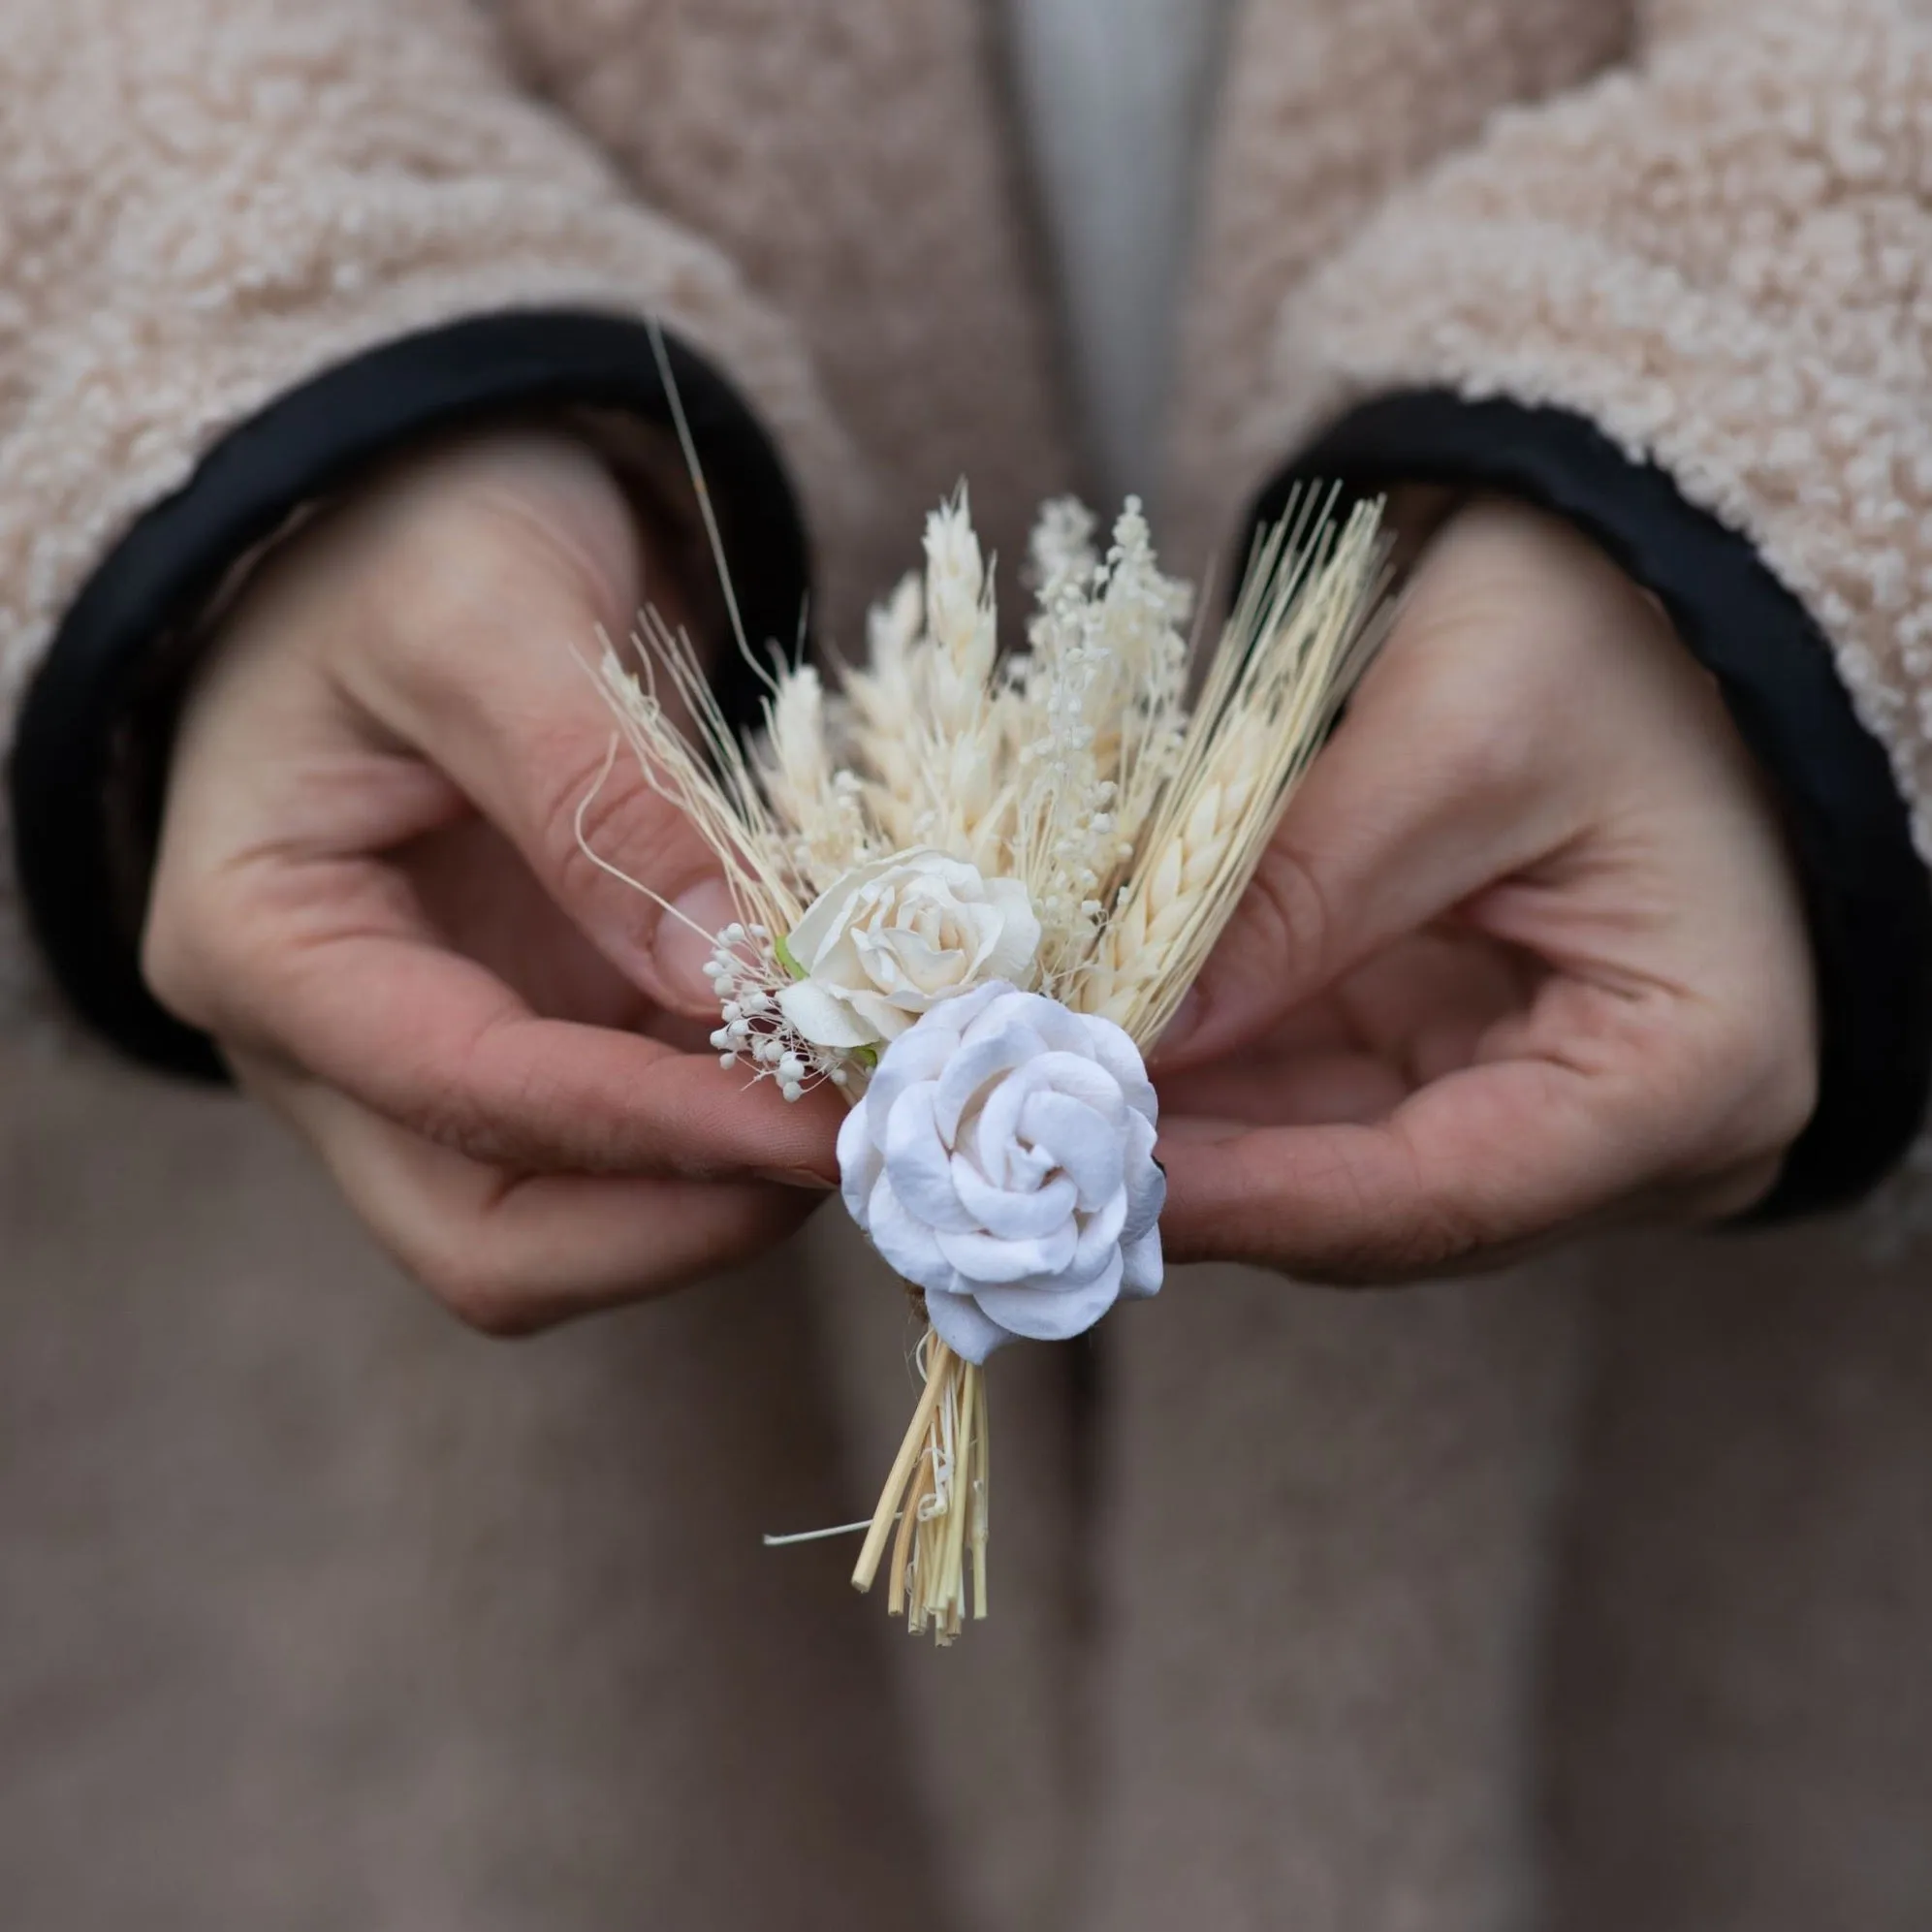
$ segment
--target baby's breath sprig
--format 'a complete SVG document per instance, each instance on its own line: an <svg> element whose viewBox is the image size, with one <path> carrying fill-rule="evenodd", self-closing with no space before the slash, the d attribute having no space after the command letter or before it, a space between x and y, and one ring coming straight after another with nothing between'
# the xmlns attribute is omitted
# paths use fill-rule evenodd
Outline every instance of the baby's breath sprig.
<svg viewBox="0 0 1932 1932"><path fill-rule="evenodd" d="M734 922L719 932L714 951L703 969L719 997L722 1025L711 1034L711 1045L718 1050L721 1066L745 1066L756 1079L773 1078L786 1101L797 1101L823 1080L844 1089L853 1077L844 1058L807 1041L786 1019L776 995L791 976L781 958L782 941L762 925Z"/></svg>

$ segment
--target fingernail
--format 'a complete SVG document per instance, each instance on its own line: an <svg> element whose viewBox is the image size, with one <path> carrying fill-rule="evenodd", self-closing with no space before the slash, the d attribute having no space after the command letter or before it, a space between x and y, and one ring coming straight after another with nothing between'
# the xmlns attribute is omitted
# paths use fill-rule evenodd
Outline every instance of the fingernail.
<svg viewBox="0 0 1932 1932"><path fill-rule="evenodd" d="M716 994L702 970L715 950L715 935L735 919L735 907L730 894L722 878L712 874L686 889L660 919L653 943L653 959L667 996L693 1011L715 1010Z"/></svg>
<svg viewBox="0 0 1932 1932"><path fill-rule="evenodd" d="M754 1170L758 1178L782 1186L816 1192L829 1192L835 1189L838 1184L808 1168L795 1167Z"/></svg>
<svg viewBox="0 0 1932 1932"><path fill-rule="evenodd" d="M1205 1003L1199 992L1190 987L1156 1045L1150 1060L1158 1061L1173 1054L1198 1028L1204 1011Z"/></svg>

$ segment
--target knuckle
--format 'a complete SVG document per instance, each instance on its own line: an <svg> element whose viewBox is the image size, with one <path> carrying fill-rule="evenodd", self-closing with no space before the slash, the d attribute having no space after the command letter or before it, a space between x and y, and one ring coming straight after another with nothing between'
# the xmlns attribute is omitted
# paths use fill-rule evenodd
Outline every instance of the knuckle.
<svg viewBox="0 0 1932 1932"><path fill-rule="evenodd" d="M542 780L537 803L538 837L550 886L567 904L579 904L588 894L606 892L613 882L603 867L610 864L628 871L642 871L674 831L678 820L646 777L622 761L611 764L608 744L556 747ZM636 894L626 894L643 928L654 923L654 908Z"/></svg>
<svg viewBox="0 0 1932 1932"><path fill-rule="evenodd" d="M1328 949L1334 925L1327 893L1314 866L1290 844L1279 839L1267 848L1251 886L1246 912L1251 931L1268 958L1292 963L1299 968L1305 964L1320 965Z"/></svg>
<svg viewBox="0 0 1932 1932"><path fill-rule="evenodd" d="M515 1130L515 1124L528 1116L533 1098L530 1071L512 1067L506 1076L491 1051L491 1029L484 1029L453 1055L448 1064L425 1068L420 1087L410 1096L408 1124L423 1138L485 1166L515 1166L534 1152Z"/></svg>
<svg viewBox="0 0 1932 1932"><path fill-rule="evenodd" d="M504 1012L446 1042L412 1067L387 1103L416 1136L480 1166L513 1174L618 1171L625 1149L620 1103L612 1093L570 1081L550 1057L514 1037L523 1025L514 1013Z"/></svg>
<svg viewBox="0 0 1932 1932"><path fill-rule="evenodd" d="M1412 1154L1408 1156L1401 1175L1385 1173L1377 1186L1349 1159L1339 1156L1312 1180L1311 1192L1329 1202L1328 1235L1317 1260L1320 1278L1337 1286L1375 1287L1412 1282L1463 1267L1492 1244L1494 1233L1483 1202L1463 1199L1426 1182ZM1400 1139L1387 1146L1385 1157L1402 1158Z"/></svg>
<svg viewBox="0 0 1932 1932"><path fill-rule="evenodd" d="M548 1301L532 1284L502 1265L481 1227L421 1235L400 1245L399 1261L444 1309L468 1329L494 1339L515 1339L532 1335L551 1325L555 1318Z"/></svg>
<svg viewBox="0 0 1932 1932"><path fill-rule="evenodd" d="M1350 1284L1366 1286L1386 1285L1418 1281L1463 1268L1490 1245L1490 1234L1473 1209L1435 1197L1426 1197L1416 1202L1401 1219L1375 1237L1366 1237L1344 1262L1349 1271L1343 1279Z"/></svg>
<svg viewBox="0 0 1932 1932"><path fill-rule="evenodd" d="M1810 1123L1819 1105L1821 1083L1817 1053L1782 1055L1779 1069L1766 1081L1765 1114L1780 1149L1795 1140Z"/></svg>
<svg viewBox="0 0 1932 1932"><path fill-rule="evenodd" d="M1479 708L1465 716L1462 728L1446 747L1456 794L1466 799L1504 802L1518 800L1541 783L1548 770L1548 740L1540 733L1527 728L1520 709Z"/></svg>
<svg viewBox="0 0 1932 1932"><path fill-rule="evenodd" d="M143 979L161 1005L188 1025L210 1030L238 1005L248 1005L250 990L258 987L266 969L248 936L251 929L242 908L209 877L186 882L164 870L156 883L141 932L138 958Z"/></svg>
<svg viewBox="0 0 1932 1932"><path fill-rule="evenodd" d="M1721 1097L1721 1118L1716 1137L1716 1155L1726 1161L1743 1160L1786 1149L1805 1127L1817 1106L1820 1087L1818 1057L1801 1034L1765 1022L1758 1015L1739 1011L1726 1014L1714 1025L1696 1062L1707 1093Z"/></svg>
<svg viewBox="0 0 1932 1932"><path fill-rule="evenodd" d="M554 1325L558 1317L546 1301L528 1292L481 1289L472 1286L442 1297L444 1304L467 1329L491 1339L509 1341L530 1338Z"/></svg>
<svg viewBox="0 0 1932 1932"><path fill-rule="evenodd" d="M1427 1173L1425 1164L1406 1136L1397 1133L1392 1142L1404 1164L1400 1185L1393 1197L1396 1209L1379 1217L1365 1216L1376 1269L1361 1279L1383 1283L1415 1281L1465 1269L1510 1236L1505 1210L1483 1192Z"/></svg>
<svg viewBox="0 0 1932 1932"><path fill-rule="evenodd" d="M435 475L408 495L387 528L364 586L368 618L395 648L437 659L483 633L523 633L554 621L559 608L575 615L587 628L622 626L629 618L623 544L572 519L568 503L499 470L470 476L458 470Z"/></svg>
<svg viewBox="0 0 1932 1932"><path fill-rule="evenodd" d="M184 915L174 895L155 894L141 934L139 962L143 979L162 1007L190 1024L204 1024L202 984L197 948L194 943L195 922Z"/></svg>
<svg viewBox="0 0 1932 1932"><path fill-rule="evenodd" d="M1573 672L1547 649L1526 649L1507 625L1499 626L1496 607L1487 598L1445 596L1412 618L1401 669L1404 688L1401 708L1409 719L1428 727L1413 743L1431 792L1483 800L1515 800L1546 780L1554 726L1574 705ZM1473 676L1473 645L1483 653Z"/></svg>

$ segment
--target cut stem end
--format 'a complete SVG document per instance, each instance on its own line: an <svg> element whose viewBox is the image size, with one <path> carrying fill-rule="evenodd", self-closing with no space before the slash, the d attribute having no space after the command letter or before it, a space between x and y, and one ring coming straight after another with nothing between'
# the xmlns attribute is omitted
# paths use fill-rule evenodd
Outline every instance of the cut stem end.
<svg viewBox="0 0 1932 1932"><path fill-rule="evenodd" d="M981 1366L962 1360L930 1328L917 1352L925 1387L882 1492L851 1580L858 1591L871 1591L891 1542L887 1601L890 1614L904 1614L914 1634L931 1630L937 1644L949 1644L969 1613L974 1620L986 1616L990 1472L985 1377Z"/></svg>

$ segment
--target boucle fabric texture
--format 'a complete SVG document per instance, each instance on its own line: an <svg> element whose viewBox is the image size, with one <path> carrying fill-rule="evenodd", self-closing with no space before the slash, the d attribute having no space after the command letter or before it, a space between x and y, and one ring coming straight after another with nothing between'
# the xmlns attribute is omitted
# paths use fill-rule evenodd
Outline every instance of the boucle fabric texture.
<svg viewBox="0 0 1932 1932"><path fill-rule="evenodd" d="M828 1216L767 1272L506 1353L455 1330L378 1262L304 1159L242 1106L95 1067L37 1068L10 1042L0 1059L0 1894L23 1926L590 1932L630 1924L1107 1932L1917 1932L1931 1899L1932 1682L1921 1636L1932 1614L1932 1322L1920 1256L1867 1263L1836 1224L1751 1239L1608 1243L1498 1282L1347 1299L1227 1270L1188 1271L1081 1349L1008 1351L996 1397L1003 1477L995 1621L938 1659L850 1598L839 1549L766 1555L756 1536L860 1514L905 1414L897 1293ZM964 470L1009 560L1031 500L1072 475L1040 235L1018 168L998 20L975 0L0 0L0 685L10 710L67 603L120 530L273 395L398 333L506 305L659 312L745 392L798 476L837 614L909 550L917 510ZM1881 0L1251 0L1237 8L1193 276L1168 513L1198 561L1221 547L1259 474L1381 387L1507 395L1587 415L1743 530L1811 608L1922 813L1926 615L1925 24ZM12 934L0 958L17 1010L38 974Z"/></svg>
<svg viewBox="0 0 1932 1932"><path fill-rule="evenodd" d="M1414 90L1384 103L1335 85L1312 8L1252 8L1230 72L1226 151L1202 273L1229 296L1201 314L1183 464L1201 497L1231 473L1251 480L1350 401L1401 387L1560 405L1593 421L1633 457L1658 460L1689 498L1745 533L1830 636L1842 676L1914 802L1920 848L1932 855L1932 439L1924 266L1932 252L1932 152L1924 139L1932 47L1925 16L1897 0L1814 0L1754 6L1682 0L1646 10L1625 60L1547 102L1518 103L1526 76L1580 79L1619 48L1619 8L1593 4L1449 8L1410 61L1385 57L1396 9L1338 8L1326 31ZM1355 192L1344 238L1322 184L1321 162ZM1325 86L1344 135L1315 141L1307 110ZM1264 250L1255 245L1274 205L1309 210ZM1441 164L1401 180L1403 159L1432 145Z"/></svg>

